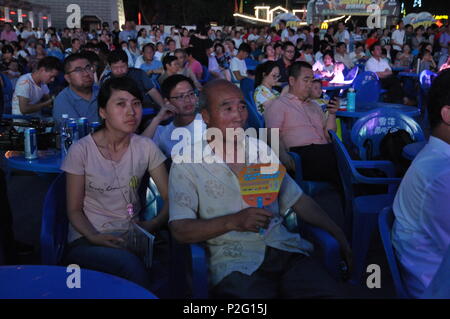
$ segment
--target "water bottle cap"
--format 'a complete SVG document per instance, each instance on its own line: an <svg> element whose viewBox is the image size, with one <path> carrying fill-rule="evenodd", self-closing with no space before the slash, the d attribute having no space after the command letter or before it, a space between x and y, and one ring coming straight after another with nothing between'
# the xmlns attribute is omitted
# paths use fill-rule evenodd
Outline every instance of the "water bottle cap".
<svg viewBox="0 0 450 319"><path fill-rule="evenodd" d="M62 114L62 118L64 119L68 119L69 117L69 115L67 114Z"/></svg>

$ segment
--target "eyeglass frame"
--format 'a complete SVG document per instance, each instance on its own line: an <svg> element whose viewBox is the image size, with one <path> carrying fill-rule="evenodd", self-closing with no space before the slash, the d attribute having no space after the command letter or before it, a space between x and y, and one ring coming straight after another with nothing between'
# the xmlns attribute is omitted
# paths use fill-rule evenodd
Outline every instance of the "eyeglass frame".
<svg viewBox="0 0 450 319"><path fill-rule="evenodd" d="M85 68L78 67L71 71L66 73L68 75L75 72L79 73L84 72L90 73L94 73L96 68L95 67L94 65L88 64Z"/></svg>
<svg viewBox="0 0 450 319"><path fill-rule="evenodd" d="M172 99L178 102L185 101L186 101L187 96L190 100L195 96L197 98L198 98L198 94L197 90L192 90L182 95L175 96L171 97L168 98L171 99Z"/></svg>

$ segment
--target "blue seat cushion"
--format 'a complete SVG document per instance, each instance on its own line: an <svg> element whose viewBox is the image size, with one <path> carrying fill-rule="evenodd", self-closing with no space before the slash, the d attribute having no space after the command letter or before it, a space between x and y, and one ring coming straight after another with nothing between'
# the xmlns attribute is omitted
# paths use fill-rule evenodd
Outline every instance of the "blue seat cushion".
<svg viewBox="0 0 450 319"><path fill-rule="evenodd" d="M354 212L361 214L378 214L384 207L392 205L393 199L392 195L386 194L381 194L379 195L374 195L360 196L355 198L353 202Z"/></svg>

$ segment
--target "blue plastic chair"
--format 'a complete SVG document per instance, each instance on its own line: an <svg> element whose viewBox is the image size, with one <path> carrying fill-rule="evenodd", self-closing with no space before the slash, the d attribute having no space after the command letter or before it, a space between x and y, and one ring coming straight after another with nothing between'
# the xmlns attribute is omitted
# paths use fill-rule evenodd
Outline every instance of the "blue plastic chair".
<svg viewBox="0 0 450 319"><path fill-rule="evenodd" d="M202 65L203 72L202 74L202 78L198 81L203 85L207 83L207 82L211 80L211 75L207 67Z"/></svg>
<svg viewBox="0 0 450 319"><path fill-rule="evenodd" d="M11 114L12 110L12 100L14 92L14 88L11 81L5 74L1 73L0 74L1 78L3 82L3 110L1 110L0 114Z"/></svg>
<svg viewBox="0 0 450 319"><path fill-rule="evenodd" d="M290 210L286 215L285 220L296 220L287 227L291 232L300 232L304 237L305 239L309 240L319 247L321 253L322 261L325 267L332 277L337 280L341 280L341 271L342 259L340 253L340 246L336 239L327 232L319 228L303 223L299 227L294 211ZM194 299L204 299L208 297L208 265L206 255L206 250L204 246L200 244L192 244L190 245L192 256L192 271L193 291L192 295Z"/></svg>
<svg viewBox="0 0 450 319"><path fill-rule="evenodd" d="M349 70L345 76L344 80L347 81L354 81L356 78L359 72L359 70L358 66L356 66Z"/></svg>
<svg viewBox="0 0 450 319"><path fill-rule="evenodd" d="M297 183L306 194L313 197L322 192L334 190L333 184L327 182L313 181L308 181L303 179L302 167L301 162L301 157L299 154L292 152L287 153L292 157L295 163L295 179Z"/></svg>
<svg viewBox="0 0 450 319"><path fill-rule="evenodd" d="M247 97L249 98L245 98L247 105L248 114L247 125L246 129L247 128L251 127L256 129L257 130L260 128L264 128L265 124L264 117L257 111L255 103L252 96Z"/></svg>
<svg viewBox="0 0 450 319"><path fill-rule="evenodd" d="M245 61L247 69L248 70L254 71L258 65L259 64L258 61L255 60L251 58L246 58Z"/></svg>
<svg viewBox="0 0 450 319"><path fill-rule="evenodd" d="M68 220L66 212L66 182L65 173L61 174L54 180L49 189L44 200L41 230L40 236L41 258L42 265L58 265L62 259L65 246L67 242L68 226Z"/></svg>
<svg viewBox="0 0 450 319"><path fill-rule="evenodd" d="M255 87L254 88L255 82L253 79L249 78L245 78L240 81L240 88L243 93L245 99L253 98Z"/></svg>
<svg viewBox="0 0 450 319"><path fill-rule="evenodd" d="M401 178L395 178L395 169L391 161L357 161L351 159L344 145L333 131L329 131L335 151L338 162L339 173L344 188L345 198L345 210L346 228L347 236L351 239L353 254L354 265L353 282L359 282L363 273L365 264L365 260L370 243L371 236L377 225L378 214L383 208L392 204L397 188L401 181ZM355 196L353 187L358 184L371 184L388 185L388 192L383 194L360 196ZM382 170L387 176L387 178L381 178L367 177L360 174L357 170L361 168L369 168Z"/></svg>
<svg viewBox="0 0 450 319"><path fill-rule="evenodd" d="M416 142L424 141L425 137L422 129L418 123L412 118L396 110L387 108L377 108L369 114L359 119L353 126L351 133L351 139L353 144L356 148L360 158L364 160L369 160L377 157L380 153L380 143L383 138L390 130L393 131L401 129L405 130L410 134L412 139ZM367 154L366 146L368 142L371 146L371 154Z"/></svg>
<svg viewBox="0 0 450 319"><path fill-rule="evenodd" d="M378 219L380 235L386 255L392 277L394 284L396 292L398 298L413 298L407 291L404 284L400 271L392 242L392 229L395 218L395 216L391 207L386 207L381 211Z"/></svg>
<svg viewBox="0 0 450 319"><path fill-rule="evenodd" d="M356 94L356 105L359 105L363 103L372 102L376 102L380 100L381 85L378 77L376 73L365 71L359 73L354 80L352 86L355 90Z"/></svg>

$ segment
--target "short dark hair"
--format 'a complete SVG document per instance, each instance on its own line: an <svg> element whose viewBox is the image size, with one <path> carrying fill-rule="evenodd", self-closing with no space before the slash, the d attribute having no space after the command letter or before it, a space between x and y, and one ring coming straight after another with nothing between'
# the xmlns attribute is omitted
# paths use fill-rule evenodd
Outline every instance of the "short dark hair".
<svg viewBox="0 0 450 319"><path fill-rule="evenodd" d="M123 62L127 64L128 64L128 57L125 51L121 49L117 49L115 50L110 52L107 59L109 65L111 65L118 62Z"/></svg>
<svg viewBox="0 0 450 319"><path fill-rule="evenodd" d="M144 52L146 48L151 47L154 52L156 51L156 49L154 45L155 44L149 43L148 43L144 45L142 49L142 52Z"/></svg>
<svg viewBox="0 0 450 319"><path fill-rule="evenodd" d="M167 54L167 56L166 54L162 60L162 63L164 70L168 70L167 69L166 65L169 65L174 61L178 60L176 56Z"/></svg>
<svg viewBox="0 0 450 319"><path fill-rule="evenodd" d="M180 83L185 81L189 83L194 91L196 87L191 78L185 76L180 74L176 74L171 76L164 80L164 81L161 86L161 93L163 97L169 99L170 97L171 91Z"/></svg>
<svg viewBox="0 0 450 319"><path fill-rule="evenodd" d="M129 93L134 96L142 102L143 100L143 96L136 83L133 79L126 76L118 78L111 78L106 81L101 87L97 98L99 110L101 108L106 108L108 100L110 99L113 92L118 90L125 91Z"/></svg>
<svg viewBox="0 0 450 319"><path fill-rule="evenodd" d="M14 54L14 48L10 45L5 45L4 47L3 45L2 51L1 49L2 54L9 53Z"/></svg>
<svg viewBox="0 0 450 319"><path fill-rule="evenodd" d="M81 40L77 38L73 38L71 42L73 45L76 41L80 41Z"/></svg>
<svg viewBox="0 0 450 319"><path fill-rule="evenodd" d="M345 46L346 48L346 44L343 42L339 42L336 44L336 48L340 48L341 46Z"/></svg>
<svg viewBox="0 0 450 319"><path fill-rule="evenodd" d="M295 46L292 42L288 41L287 41L282 44L282 49L284 52L287 48L287 47L291 46L295 48Z"/></svg>
<svg viewBox="0 0 450 319"><path fill-rule="evenodd" d="M301 73L301 69L304 68L311 69L312 71L312 66L308 62L302 61L296 61L298 62L294 62L288 69L288 76L291 77L298 78L298 75L299 77Z"/></svg>
<svg viewBox="0 0 450 319"><path fill-rule="evenodd" d="M380 46L381 46L381 43L378 41L374 43L370 46L370 47L369 49L371 54L375 49L375 47Z"/></svg>
<svg viewBox="0 0 450 319"><path fill-rule="evenodd" d="M238 52L245 52L249 54L251 53L251 47L246 43L242 43L239 47Z"/></svg>
<svg viewBox="0 0 450 319"><path fill-rule="evenodd" d="M42 68L43 68L47 71L58 70L56 71L61 71L61 63L59 59L55 57L49 56L50 57L46 57L39 61L37 68L38 70Z"/></svg>
<svg viewBox="0 0 450 319"><path fill-rule="evenodd" d="M427 105L431 130L437 127L442 121L441 113L441 109L445 106L450 106L450 90L448 89L450 86L450 68L441 72L438 77L435 78L432 84L431 88L429 92L428 105Z"/></svg>
<svg viewBox="0 0 450 319"><path fill-rule="evenodd" d="M76 53L69 56L64 60L63 67L65 73L69 72L70 66L72 62L83 59L89 61L88 57L85 55L81 53ZM86 52L90 52L88 51L83 51Z"/></svg>

